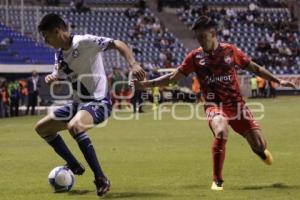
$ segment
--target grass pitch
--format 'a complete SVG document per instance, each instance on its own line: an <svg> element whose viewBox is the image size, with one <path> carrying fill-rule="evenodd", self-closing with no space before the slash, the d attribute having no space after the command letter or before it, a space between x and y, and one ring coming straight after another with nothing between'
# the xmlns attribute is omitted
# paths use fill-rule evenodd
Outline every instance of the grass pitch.
<svg viewBox="0 0 300 200"><path fill-rule="evenodd" d="M231 130L227 146L227 152L224 170L224 192L210 192L212 168L210 149L212 136L206 121L200 121L196 119L185 121L175 121L169 113L164 113L161 120L153 120L152 110L140 115L140 120L134 120L124 121L111 118L106 127L94 129L89 133L101 161L102 167L111 181L112 185L111 191L104 199L134 199L173 200L226 199L230 200L241 199L268 199L277 200L300 199L300 134L299 130L300 122L300 97L282 97L272 100L258 100L265 105L265 117L259 121L264 135L268 141L268 146L274 157L274 164L266 167L251 150L246 141ZM62 135L70 148L87 169L84 175L76 178L75 186L70 192L56 194L52 192L47 182L47 176L51 169L64 163L43 140L36 135L33 129L35 123L40 117L23 117L7 119L0 119L0 200L49 200L100 199L95 194L92 174L79 150L76 143L65 131ZM176 114L182 116L188 113L186 106L176 108ZM124 112L118 116L127 116Z"/></svg>

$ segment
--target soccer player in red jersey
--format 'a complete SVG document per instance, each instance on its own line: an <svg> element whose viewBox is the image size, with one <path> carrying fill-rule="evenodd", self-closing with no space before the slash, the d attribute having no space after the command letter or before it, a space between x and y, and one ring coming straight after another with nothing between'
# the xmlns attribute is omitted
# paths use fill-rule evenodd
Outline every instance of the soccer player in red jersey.
<svg viewBox="0 0 300 200"><path fill-rule="evenodd" d="M144 81L133 81L133 85L137 88L141 89L149 87L156 87L165 86L171 83L175 83L194 72L198 77L205 100L204 106L208 121L214 137L212 145L213 173L213 181L211 189L217 191L223 190L223 183L222 170L225 157L225 147L228 136L228 126L232 127L234 131L238 133L246 139L254 152L267 164L271 165L273 161L272 155L267 149L267 144L262 135L260 127L253 117L251 112L246 106L240 91L237 73L237 69L242 69L247 70L267 80L275 82L283 86L296 88L294 84L290 82L278 79L268 71L251 60L247 55L234 45L226 43L219 43L217 37L216 22L205 16L201 16L193 25L193 30L201 47L191 51L186 57L181 65L174 72L152 80Z"/></svg>

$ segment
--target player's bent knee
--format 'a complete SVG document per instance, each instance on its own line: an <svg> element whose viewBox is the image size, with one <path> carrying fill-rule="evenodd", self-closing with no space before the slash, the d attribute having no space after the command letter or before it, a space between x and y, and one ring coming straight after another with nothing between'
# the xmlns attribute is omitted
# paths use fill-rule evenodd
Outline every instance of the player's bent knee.
<svg viewBox="0 0 300 200"><path fill-rule="evenodd" d="M73 136L75 136L80 133L85 132L87 129L83 124L78 121L73 121L75 122L70 122L68 125L68 129L69 133Z"/></svg>
<svg viewBox="0 0 300 200"><path fill-rule="evenodd" d="M228 135L228 124L226 118L220 115L219 115L215 117L214 117L211 123L211 127L214 133L214 136L217 138L223 139L227 139Z"/></svg>
<svg viewBox="0 0 300 200"><path fill-rule="evenodd" d="M34 127L35 131L42 137L50 135L55 133L57 133L52 131L53 127L50 123L49 125L49 119L46 117L42 119L37 122Z"/></svg>
<svg viewBox="0 0 300 200"><path fill-rule="evenodd" d="M215 137L221 139L227 139L228 137L228 132L225 128L222 128L214 130Z"/></svg>
<svg viewBox="0 0 300 200"><path fill-rule="evenodd" d="M38 122L37 122L34 128L35 128L36 133L42 137L49 135L50 134L46 131L48 130L44 123Z"/></svg>
<svg viewBox="0 0 300 200"><path fill-rule="evenodd" d="M34 128L36 132L40 135L44 134L43 133L43 125L40 121L36 123Z"/></svg>

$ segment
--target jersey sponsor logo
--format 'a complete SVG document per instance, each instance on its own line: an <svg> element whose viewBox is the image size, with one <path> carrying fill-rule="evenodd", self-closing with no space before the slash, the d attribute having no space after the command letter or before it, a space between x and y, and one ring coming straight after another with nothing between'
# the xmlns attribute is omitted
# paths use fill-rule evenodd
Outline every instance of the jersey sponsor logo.
<svg viewBox="0 0 300 200"><path fill-rule="evenodd" d="M208 64L208 57L207 59L208 54L204 52L198 52L200 53L196 54L195 59L199 60L197 61L199 65L203 66L207 64Z"/></svg>
<svg viewBox="0 0 300 200"><path fill-rule="evenodd" d="M209 84L217 82L231 82L232 80L232 75L223 75L221 76L206 76L205 78L205 82L206 80L207 84Z"/></svg>
<svg viewBox="0 0 300 200"><path fill-rule="evenodd" d="M73 50L72 53L72 57L75 58L79 57L80 54L78 49L77 48Z"/></svg>

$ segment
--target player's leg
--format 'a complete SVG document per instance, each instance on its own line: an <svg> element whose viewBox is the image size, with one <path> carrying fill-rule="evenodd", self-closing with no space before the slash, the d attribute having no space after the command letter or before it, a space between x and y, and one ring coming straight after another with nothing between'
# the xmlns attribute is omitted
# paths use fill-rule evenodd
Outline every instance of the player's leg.
<svg viewBox="0 0 300 200"><path fill-rule="evenodd" d="M70 151L60 135L58 133L59 131L68 129L67 128L67 126L65 122L54 119L52 115L48 115L38 121L35 127L36 132L51 146L52 146L54 150L59 156L65 160L68 166L73 172L75 174L80 175L84 173L84 169Z"/></svg>
<svg viewBox="0 0 300 200"><path fill-rule="evenodd" d="M212 190L217 190L215 191L223 190L223 184L222 186L223 180L222 173L224 161L225 159L225 146L227 141L228 135L228 123L226 117L220 114L218 114L213 117L210 121L210 127L212 130L214 135L214 139L212 145L213 170L213 183L211 187Z"/></svg>
<svg viewBox="0 0 300 200"><path fill-rule="evenodd" d="M105 177L103 172L99 164L94 148L90 139L86 132L86 131L94 126L93 119L93 118L88 111L84 110L79 110L81 111L78 111L74 118L68 123L68 129L73 138L77 141L79 147L92 170L94 172L95 178L100 177Z"/></svg>
<svg viewBox="0 0 300 200"><path fill-rule="evenodd" d="M94 126L94 125L103 121L108 117L107 109L105 106L98 108L93 108L90 106L86 106L88 107L81 108L85 110L78 111L72 120L68 123L68 129L70 133L78 143L80 149L89 165L93 172L95 177L95 184L97 188L97 195L101 196L108 192L110 188L110 184L108 180L104 174L98 161L97 156L91 141L89 137L86 132L86 131ZM100 117L100 120L96 119Z"/></svg>
<svg viewBox="0 0 300 200"><path fill-rule="evenodd" d="M233 129L236 132L243 136L248 142L251 147L251 148L266 164L271 165L273 161L273 159L271 154L266 148L267 144L265 139L263 137L259 125L254 118L249 108L245 106L241 109L240 115L240 119L230 120L230 125Z"/></svg>
<svg viewBox="0 0 300 200"><path fill-rule="evenodd" d="M273 161L273 159L271 154L267 149L267 144L265 139L264 139L262 134L260 130L258 129L251 129L245 136L245 137L254 153L258 155L267 165L271 165Z"/></svg>

